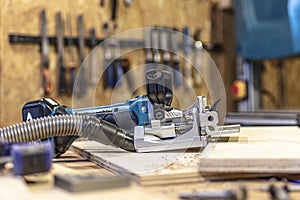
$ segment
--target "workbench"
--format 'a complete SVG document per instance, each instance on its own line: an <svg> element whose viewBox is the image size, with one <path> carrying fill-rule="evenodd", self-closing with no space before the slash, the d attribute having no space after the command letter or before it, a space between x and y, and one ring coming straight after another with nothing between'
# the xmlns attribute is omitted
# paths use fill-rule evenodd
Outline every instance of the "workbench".
<svg viewBox="0 0 300 200"><path fill-rule="evenodd" d="M130 186L126 187L114 188L96 191L82 192L72 193L53 185L53 174L90 174L115 175L115 173L100 166L82 157L73 148L59 158L53 159L51 172L21 177L14 176L9 172L9 168L1 172L0 181L0 199L31 199L41 199L45 200L50 199L70 199L74 200L79 199L142 199L178 199L181 193L191 192L201 190L212 190L236 187L242 184L248 189L248 199L269 199L269 193L260 191L259 188L267 186L270 182L270 176L253 176L250 178L223 178L213 182L212 179L203 177L201 180L182 183L156 184L145 186L135 181L130 181ZM261 141L256 140L254 143L261 144L265 142L267 146L268 141L272 141L270 145L278 144L278 148L283 143L283 147L287 147L289 142L292 145L300 145L300 140L296 140L300 137L300 131L298 127L260 127L246 128L242 127L240 134L243 142L248 133L254 136L248 135L247 143L250 143L255 138L261 135ZM295 152L288 152L292 149L287 148L287 152L283 153L279 156L286 154L287 157L297 159ZM212 158L218 158L218 156L212 151L216 149L216 154L222 147L216 144L215 148L207 155L212 155ZM292 199L300 199L300 192L293 192L290 194ZM232 141L227 143L226 148L229 148L235 144ZM297 177L298 173L293 173L293 177ZM276 158L271 152L270 157ZM269 133L259 133L263 130ZM256 148L253 152L259 154ZM199 172L199 177L203 176ZM214 167L218 166L215 163ZM282 138L282 140L277 139Z"/></svg>

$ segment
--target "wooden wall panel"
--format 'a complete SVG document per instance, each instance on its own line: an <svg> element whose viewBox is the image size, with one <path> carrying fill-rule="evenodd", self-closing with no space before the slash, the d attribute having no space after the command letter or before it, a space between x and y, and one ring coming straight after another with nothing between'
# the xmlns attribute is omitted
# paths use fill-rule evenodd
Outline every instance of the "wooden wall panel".
<svg viewBox="0 0 300 200"><path fill-rule="evenodd" d="M102 30L102 24L111 18L110 0L104 0L104 7L100 7L100 0L69 0L53 1L39 0L35 1L23 0L0 0L0 126L3 126L21 121L21 109L24 103L33 100L38 99L43 97L41 86L40 63L40 50L39 45L29 44L10 44L8 40L8 35L14 32L22 34L29 34L36 35L40 34L39 14L42 9L46 10L48 25L48 34L52 36L55 35L55 16L56 12L61 11L65 21L67 13L71 13L73 30L74 37L77 35L76 17L80 14L84 14L85 30L86 37L88 35L88 31L93 25L96 29L96 33L97 37L104 37ZM219 1L215 0L174 0L170 1L160 0L147 1L137 0L133 0L130 7L125 7L123 1L119 0L119 7L117 15L117 20L119 27L119 32L136 28L155 25L181 28L187 24L193 33L196 28L202 28L202 33L201 37L202 41L217 41L222 43L225 47L223 52L211 54L213 58L220 70L224 81L227 93L227 109L234 110L235 106L230 94L230 86L235 76L234 49L233 18L234 14L230 9L226 10L216 10L217 18L213 25L211 24L212 10L212 5ZM299 75L299 58L295 57L284 61L285 84L286 94L286 102L287 108L300 108L299 95L299 87L297 83ZM67 96L59 96L57 93L57 80L56 53L55 48L52 44L50 47L50 66L54 91L50 96L65 105L72 105L72 99ZM263 76L263 87L272 92L276 98L280 99L277 82L278 70L276 67L266 64L265 70ZM133 67L144 63L144 53L141 49L140 51L129 53ZM104 90L99 85L97 96L97 105L104 105L110 103L110 94L105 94ZM205 84L194 89L198 95L209 95ZM267 109L272 109L272 105L267 98L264 98L264 107ZM87 47L86 54L90 51Z"/></svg>
<svg viewBox="0 0 300 200"><path fill-rule="evenodd" d="M270 92L274 96L275 100L272 101L268 96L264 95L263 98L263 108L267 110L274 109L279 109L288 110L292 111L299 110L300 106L300 87L298 83L300 74L300 55L290 58L286 58L282 60L283 64L283 84L284 92L283 92L285 104L283 108L275 105L277 104L281 105L283 98L281 94L280 83L280 78L281 71L278 65L276 60L270 61L269 60L264 62L264 70L262 76L262 87Z"/></svg>
<svg viewBox="0 0 300 200"><path fill-rule="evenodd" d="M102 23L110 19L111 13L110 4L110 0L104 0L105 5L101 8L99 0L71 0L53 1L39 0L35 1L23 0L0 0L1 11L0 48L1 55L0 60L1 71L0 92L0 125L3 126L21 121L21 108L27 101L38 99L43 97L41 86L40 63L40 49L38 44L10 44L8 40L8 35L15 32L21 34L37 35L40 33L39 14L42 9L46 9L46 14L48 25L48 33L51 37L55 35L55 16L56 12L61 11L65 20L67 12L72 14L73 35L77 35L76 26L76 17L80 14L84 14L85 30L87 37L89 27L95 26L97 37L103 37L102 28ZM172 27L175 26L181 28L186 25L190 26L192 34L197 27L202 28L202 40L206 41L210 41L211 30L210 29L210 15L211 1L207 0L190 0L186 1L178 0L166 1L162 0L148 1L134 0L130 7L125 7L122 0L119 0L118 18L117 21L119 25L119 31L121 31L155 25ZM49 96L66 105L71 105L71 97L58 97L57 90L57 79L56 54L55 47L51 45L49 58L54 92ZM140 51L137 55L138 59L132 59L132 65L144 64L144 53ZM102 97L101 101L99 105L110 103L109 100ZM204 85L204 89L199 91L207 95ZM86 49L87 54L90 49Z"/></svg>

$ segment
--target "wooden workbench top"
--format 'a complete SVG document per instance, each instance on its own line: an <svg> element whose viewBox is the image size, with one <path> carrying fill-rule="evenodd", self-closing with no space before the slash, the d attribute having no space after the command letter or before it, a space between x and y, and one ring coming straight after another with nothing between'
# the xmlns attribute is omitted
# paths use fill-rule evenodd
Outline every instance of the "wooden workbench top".
<svg viewBox="0 0 300 200"><path fill-rule="evenodd" d="M113 175L115 174L69 151L57 159L53 160L52 168L50 173L21 177L16 177L10 174L7 170L2 172L0 179L0 199L40 199L46 200L49 199L73 199L71 200L82 199L139 199L143 198L144 200L151 199L177 199L181 193L190 192L200 190L206 190L230 188L243 184L248 188L249 199L269 199L269 193L258 191L258 188L269 185L268 179L246 179L237 181L233 180L226 180L214 182L202 178L197 181L187 182L179 184L175 183L164 184L162 185L158 184L149 186L142 186L132 181L129 187L117 188L88 192L72 193L64 190L53 185L53 174L100 174ZM283 146L287 143L300 145L300 133L298 127L254 127L252 128L242 128L241 133L237 134L227 135L227 137L231 136L231 144L237 139L244 144L248 144L257 143L257 144L266 143L278 144L278 147ZM227 149L229 143L222 142L220 148L218 143L213 149L219 152L225 145ZM292 199L300 199L300 193L293 192L291 195ZM210 155L215 159L219 157L212 152L206 156L207 159ZM290 158L292 156L287 154Z"/></svg>

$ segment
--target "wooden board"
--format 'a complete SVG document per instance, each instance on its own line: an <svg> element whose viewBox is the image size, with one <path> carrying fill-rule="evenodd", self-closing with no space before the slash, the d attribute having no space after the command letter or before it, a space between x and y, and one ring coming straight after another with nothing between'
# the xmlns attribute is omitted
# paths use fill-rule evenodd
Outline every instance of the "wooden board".
<svg viewBox="0 0 300 200"><path fill-rule="evenodd" d="M203 174L206 173L271 173L300 173L300 157L299 153L300 141L300 129L297 127L254 127L250 128L242 128L238 138L247 137L247 141L240 140L236 143L219 143L212 148L209 154L204 155L200 155L199 171ZM238 134L231 134L231 137Z"/></svg>
<svg viewBox="0 0 300 200"><path fill-rule="evenodd" d="M72 150L86 158L117 173L124 173L129 175L140 184L145 185L176 183L199 181L204 180L203 176L218 178L242 177L269 176L276 174L296 174L300 173L300 156L299 152L300 142L300 131L298 127L242 127L241 132L234 134L229 134L218 138L218 142L209 144L204 150L194 149L187 152L182 152L176 151L160 153L136 153L128 152L91 141L80 141L73 144Z"/></svg>
<svg viewBox="0 0 300 200"><path fill-rule="evenodd" d="M196 182L204 179L198 174L199 149L195 149L191 152L173 151L169 152L141 153L135 153L129 152L109 146L106 146L96 142L90 141L80 141L73 144L71 150L89 160L114 172L121 174L126 174L132 177L137 183L144 185L149 185L164 184L177 183Z"/></svg>

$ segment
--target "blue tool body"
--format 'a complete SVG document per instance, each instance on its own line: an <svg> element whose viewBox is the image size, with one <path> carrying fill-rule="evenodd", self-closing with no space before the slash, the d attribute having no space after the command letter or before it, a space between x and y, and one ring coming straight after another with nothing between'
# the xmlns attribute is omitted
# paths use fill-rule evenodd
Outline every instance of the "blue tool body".
<svg viewBox="0 0 300 200"><path fill-rule="evenodd" d="M112 116L122 111L129 112L131 119L123 119L126 120L133 120L137 125L142 126L146 123L149 123L149 106L151 106L151 104L148 99L147 95L142 95L130 100L123 102L125 103L121 103L105 106L91 107L87 108L71 109L68 108L66 111L73 114L81 114L94 115L112 123L117 124L114 120L114 116Z"/></svg>
<svg viewBox="0 0 300 200"><path fill-rule="evenodd" d="M113 120L114 116L112 115L116 115L122 111L128 111L132 119L123 119L126 120L132 120L138 125L142 126L146 123L149 123L149 110L151 110L151 104L147 96L148 95L142 95L130 100L128 100L123 103L119 103L111 105L93 107L73 109L66 107L60 105L53 100L48 98L42 99L37 101L33 101L25 104L22 110L23 112L23 121L28 121L28 120L46 116L51 116L59 114L84 114L91 115L99 117L104 120L109 121L115 124ZM52 104L48 103L52 101Z"/></svg>

